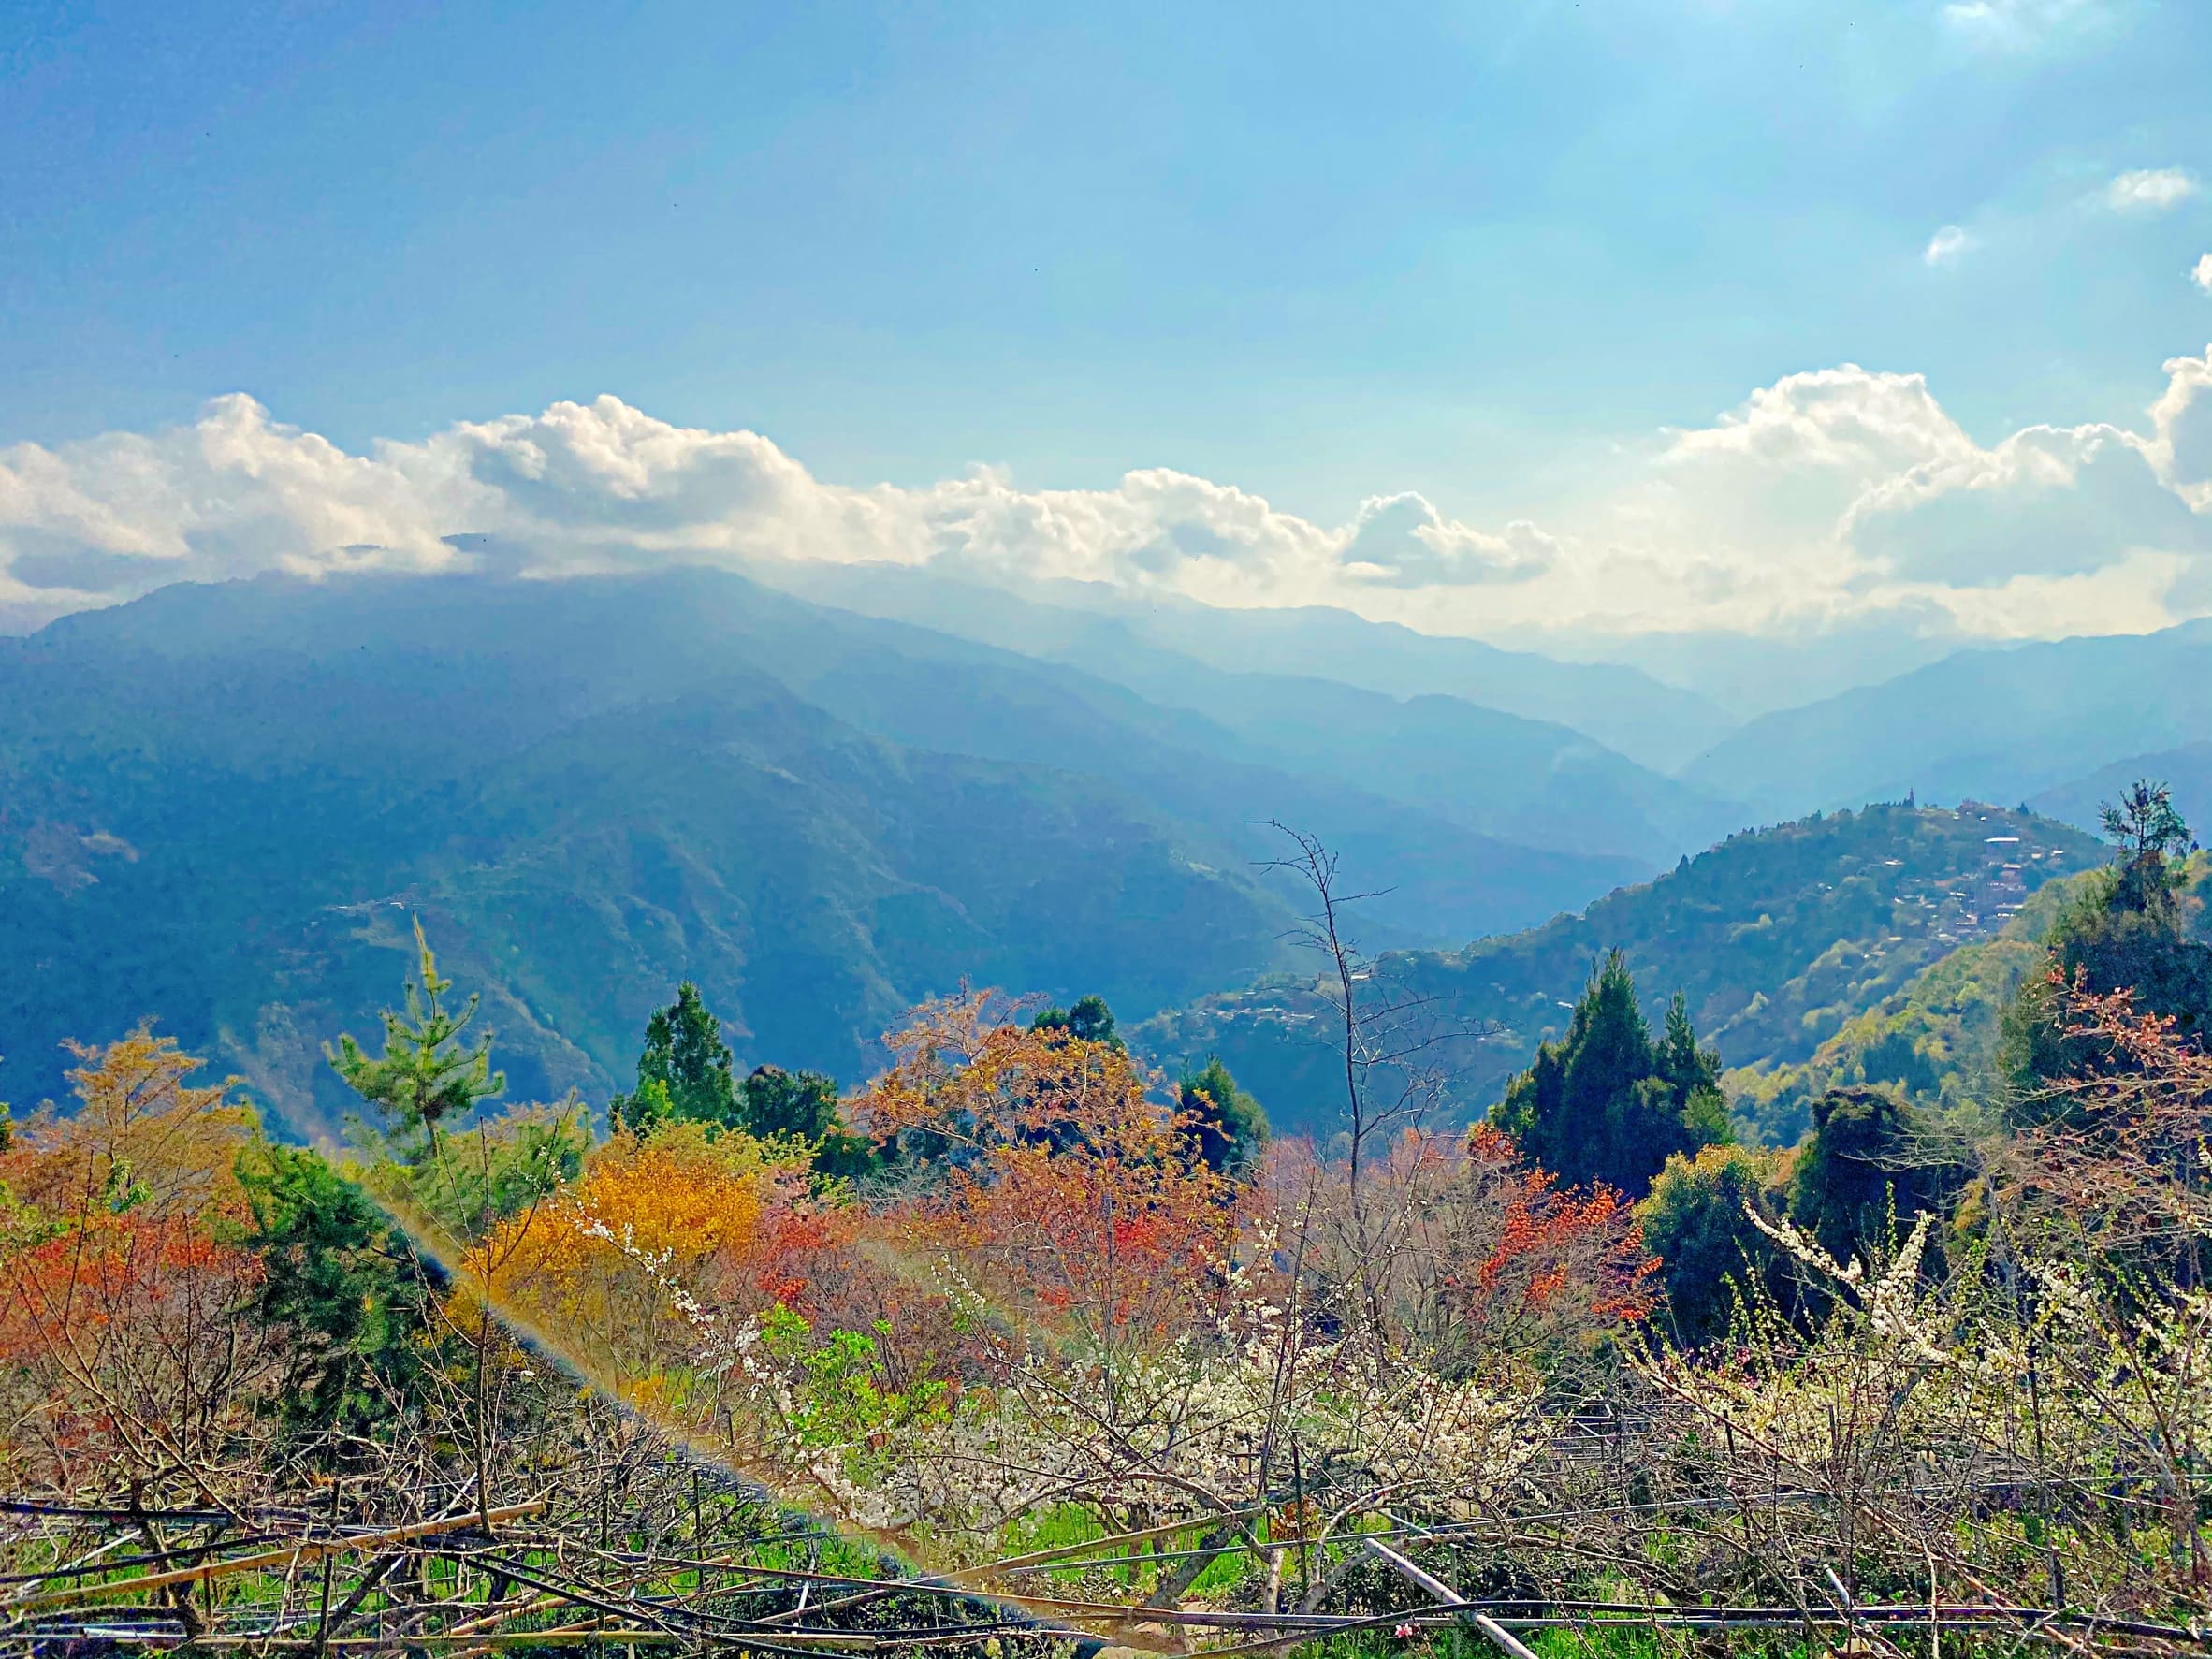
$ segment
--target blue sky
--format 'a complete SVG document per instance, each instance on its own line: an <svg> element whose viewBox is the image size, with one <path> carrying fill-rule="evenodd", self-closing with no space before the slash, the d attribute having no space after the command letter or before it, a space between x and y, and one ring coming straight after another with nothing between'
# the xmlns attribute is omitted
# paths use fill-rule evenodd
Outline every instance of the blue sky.
<svg viewBox="0 0 2212 1659"><path fill-rule="evenodd" d="M2212 296L2188 274L2212 245L2212 7L2191 0L1504 0L1444 7L266 6L15 6L0 24L0 443L56 455L100 433L154 433L197 420L206 400L236 392L349 453L603 393L679 428L762 432L825 485L923 489L988 463L1028 490L1111 490L1129 469L1176 468L1347 534L1364 502L1413 490L1438 520L1501 536L1515 518L1613 541L1640 511L1623 468L1790 376L1848 365L1924 380L1943 414L1986 448L2023 427L2107 422L2143 436L2168 362L2212 341ZM2115 182L2139 173L2154 182L2122 204Z"/></svg>

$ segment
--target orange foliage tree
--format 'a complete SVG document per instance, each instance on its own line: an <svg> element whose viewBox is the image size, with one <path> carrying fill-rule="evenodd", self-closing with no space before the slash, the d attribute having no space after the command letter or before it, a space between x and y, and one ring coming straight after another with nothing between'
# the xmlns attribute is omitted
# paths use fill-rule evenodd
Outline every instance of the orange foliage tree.
<svg viewBox="0 0 2212 1659"><path fill-rule="evenodd" d="M231 1102L226 1085L191 1086L202 1063L145 1026L107 1048L72 1045L80 1064L69 1073L79 1107L65 1115L44 1108L18 1128L0 1158L0 1176L18 1203L36 1213L47 1226L70 1227L101 1211L128 1207L159 1214L236 1215L244 1198L235 1173L236 1156L254 1137L257 1121L250 1108Z"/></svg>
<svg viewBox="0 0 2212 1659"><path fill-rule="evenodd" d="M1620 1191L1599 1183L1586 1188L1563 1187L1555 1174L1526 1163L1510 1137L1486 1123L1472 1129L1466 1143L1468 1185L1477 1216L1450 1282L1469 1324L1486 1339L1517 1347L1570 1335L1580 1341L1643 1319L1655 1304L1658 1260L1647 1253L1632 1207Z"/></svg>
<svg viewBox="0 0 2212 1659"><path fill-rule="evenodd" d="M880 1140L895 1139L931 1168L933 1188L889 1208L880 1218L902 1243L944 1252L972 1283L1014 1316L1109 1346L1155 1340L1182 1330L1222 1283L1237 1229L1236 1188L1204 1165L1186 1114L1152 1098L1136 1065L1118 1045L1015 1024L1006 999L985 991L932 1001L884 1040L895 1063L855 1103L858 1122Z"/></svg>
<svg viewBox="0 0 2212 1659"><path fill-rule="evenodd" d="M255 1132L255 1117L221 1086L191 1086L200 1062L144 1027L106 1049L80 1048L71 1078L80 1105L73 1114L36 1113L0 1156L0 1180L14 1199L9 1239L0 1248L0 1356L15 1396L7 1442L16 1481L51 1490L182 1490L199 1502L221 1501L252 1438L253 1418L283 1372L285 1333L244 1317L261 1264L222 1236L245 1210L235 1160Z"/></svg>

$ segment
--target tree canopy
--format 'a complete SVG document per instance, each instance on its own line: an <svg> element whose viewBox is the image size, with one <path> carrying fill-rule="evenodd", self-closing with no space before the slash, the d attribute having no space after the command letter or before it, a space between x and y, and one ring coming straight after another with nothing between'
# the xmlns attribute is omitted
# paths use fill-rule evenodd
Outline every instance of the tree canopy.
<svg viewBox="0 0 2212 1659"><path fill-rule="evenodd" d="M276 1397L280 1420L296 1433L340 1426L361 1433L389 1420L393 1400L414 1385L429 1353L414 1337L427 1320L427 1283L407 1244L366 1190L314 1151L257 1139L238 1163L249 1219L241 1233L263 1269L251 1303L255 1317L294 1332L287 1375Z"/></svg>
<svg viewBox="0 0 2212 1659"><path fill-rule="evenodd" d="M1631 1194L1642 1194L1670 1156L1730 1139L1717 1053L1699 1045L1681 995L1671 1003L1663 1033L1655 1043L1624 958L1617 949L1596 963L1562 1040L1541 1043L1530 1068L1511 1080L1491 1119L1515 1137L1527 1156L1572 1183L1606 1182Z"/></svg>
<svg viewBox="0 0 2212 1659"><path fill-rule="evenodd" d="M1786 1288L1786 1265L1777 1246L1750 1218L1754 1209L1771 1221L1781 1213L1783 1195L1777 1189L1779 1156L1770 1151L1730 1144L1707 1146L1693 1157L1671 1155L1637 1210L1644 1246L1661 1260L1669 1319L1680 1341L1698 1346L1726 1335L1744 1293L1759 1288L1779 1301Z"/></svg>
<svg viewBox="0 0 2212 1659"><path fill-rule="evenodd" d="M762 1065L747 1076L739 1092L739 1113L743 1126L758 1137L788 1136L817 1142L837 1127L838 1090L836 1081L823 1073L802 1070L794 1073L774 1065Z"/></svg>
<svg viewBox="0 0 2212 1659"><path fill-rule="evenodd" d="M2124 1067L2124 1058L2095 1035L2071 1029L2057 1012L2053 979L2100 994L2129 991L2139 1011L2170 1017L2183 1038L2200 1038L2212 1029L2212 945L2192 935L2186 851L2193 843L2165 785L2139 780L2101 815L2120 859L2115 866L2097 873L2051 928L2047 971L2030 976L2005 1011L2002 1061L2016 1092L2015 1117L2032 1122L2065 1109L2048 1094L2055 1081Z"/></svg>
<svg viewBox="0 0 2212 1659"><path fill-rule="evenodd" d="M1815 1131L1797 1157L1790 1188L1791 1217L1840 1262L1888 1249L1892 1226L1908 1226L1922 1211L1940 1217L1948 1212L1964 1174L1935 1144L1931 1126L1919 1111L1886 1088L1851 1087L1829 1090L1812 1104Z"/></svg>
<svg viewBox="0 0 2212 1659"><path fill-rule="evenodd" d="M740 1126L745 1116L738 1096L733 1053L721 1035L720 1020L706 1007L699 985L687 980L678 985L675 1001L650 1016L637 1064L638 1087L610 1101L610 1116L639 1134L668 1121L698 1122L727 1128Z"/></svg>
<svg viewBox="0 0 2212 1659"><path fill-rule="evenodd" d="M1102 1043L1118 1050L1126 1046L1117 1033L1115 1018L1103 997L1092 993L1080 998L1069 1009L1051 1007L1038 1013L1032 1021L1031 1029L1041 1032L1063 1032L1081 1041Z"/></svg>

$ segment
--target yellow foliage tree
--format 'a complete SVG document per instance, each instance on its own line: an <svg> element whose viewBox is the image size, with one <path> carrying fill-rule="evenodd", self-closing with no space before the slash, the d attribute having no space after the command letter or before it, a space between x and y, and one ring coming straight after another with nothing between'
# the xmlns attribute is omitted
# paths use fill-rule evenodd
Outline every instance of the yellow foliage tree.
<svg viewBox="0 0 2212 1659"><path fill-rule="evenodd" d="M75 1113L37 1113L0 1153L0 1186L15 1197L0 1255L0 1407L13 1428L0 1447L10 1484L42 1490L146 1488L206 1500L226 1491L229 1449L250 1433L255 1412L282 1372L284 1333L240 1316L261 1276L257 1260L218 1236L218 1224L245 1213L235 1163L257 1128L252 1110L230 1101L227 1085L190 1086L201 1062L145 1027L105 1048L78 1047Z"/></svg>
<svg viewBox="0 0 2212 1659"><path fill-rule="evenodd" d="M202 1069L201 1061L145 1026L106 1048L72 1045L81 1064L69 1073L80 1105L66 1116L43 1109L20 1128L0 1161L0 1177L19 1201L32 1207L51 1226L66 1226L95 1210L137 1209L148 1214L195 1215L238 1213L244 1198L234 1170L239 1152L252 1140L258 1123L253 1110L230 1099L228 1084L195 1087L187 1081Z"/></svg>
<svg viewBox="0 0 2212 1659"><path fill-rule="evenodd" d="M651 1378L656 1389L680 1384L685 1357L697 1349L698 1334L687 1322L686 1302L701 1307L748 1299L757 1259L778 1231L763 1218L805 1203L806 1166L802 1156L738 1131L710 1132L708 1125L675 1122L643 1138L622 1129L589 1157L579 1179L548 1201L498 1225L472 1253L471 1269L497 1305L546 1333L599 1374L600 1379L632 1396Z"/></svg>

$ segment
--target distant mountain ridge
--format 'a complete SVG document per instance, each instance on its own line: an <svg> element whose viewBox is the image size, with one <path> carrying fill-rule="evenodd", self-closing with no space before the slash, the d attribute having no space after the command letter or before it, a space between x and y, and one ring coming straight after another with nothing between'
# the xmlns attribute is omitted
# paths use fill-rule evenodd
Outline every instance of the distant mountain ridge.
<svg viewBox="0 0 2212 1659"><path fill-rule="evenodd" d="M2146 779L2161 782L2171 788L2173 804L2201 840L2212 833L2212 737L2156 752L2132 754L2109 763L2084 776L2049 788L2030 797L2029 803L2035 810L2088 829L2096 827L2103 806L2117 800L2132 783Z"/></svg>
<svg viewBox="0 0 2212 1659"><path fill-rule="evenodd" d="M1681 779L1724 797L1746 801L1762 820L1914 793L1924 799L2022 801L2124 758L2202 741L2212 732L2212 618L2146 635L2097 636L1961 652L1896 678L1750 721L1681 770Z"/></svg>
<svg viewBox="0 0 2212 1659"><path fill-rule="evenodd" d="M1149 644L1113 624L1079 628L1055 646L1023 631L1035 616L1025 613L1016 626L989 631L1029 640L1022 653L990 641L988 656L940 638L927 647L931 660L1009 679L1084 685L1095 699L1099 681L1129 693L1167 741L1219 749L1236 759L1393 802L1455 822L1481 835L1579 855L1636 861L1647 874L1738 824L1742 809L1710 798L1625 759L1575 732L1441 696L1400 699L1317 677L1227 673ZM828 706L848 709L865 664L834 669L797 666L786 677ZM884 622L906 655L921 650L910 625ZM865 720L899 720L912 712L903 702L878 706ZM1008 662L1010 652L1037 659L1036 667Z"/></svg>
<svg viewBox="0 0 2212 1659"><path fill-rule="evenodd" d="M820 602L901 619L1112 675L1132 660L1157 677L1138 689L1156 695L1158 653L1230 675L1331 682L1397 699L1447 696L1502 716L1568 729L1644 767L1666 774L1717 741L1739 722L1707 700L1623 665L1564 662L1457 636L1427 634L1327 607L1221 608L1171 598L1144 600L1083 584L1042 584L1036 598L907 566L761 561L754 570L762 580Z"/></svg>

